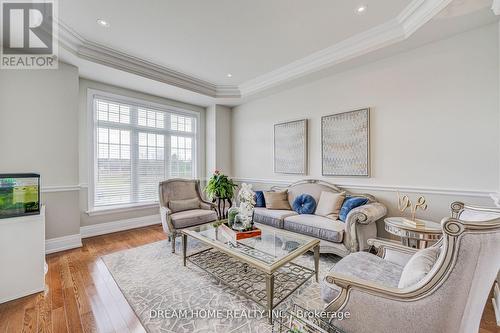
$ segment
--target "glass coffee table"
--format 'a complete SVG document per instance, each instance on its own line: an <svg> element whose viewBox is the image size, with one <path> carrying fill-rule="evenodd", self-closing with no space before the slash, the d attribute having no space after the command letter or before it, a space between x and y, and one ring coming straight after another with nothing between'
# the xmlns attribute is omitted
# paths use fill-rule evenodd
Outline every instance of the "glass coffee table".
<svg viewBox="0 0 500 333"><path fill-rule="evenodd" d="M265 308L268 314L269 322L272 323L273 309L314 275L318 282L319 262L319 240L314 238L258 224L255 225L261 230L261 236L234 241L221 229L217 223L212 223L189 228L182 230L183 264L189 261L193 263L226 284L235 289ZM314 251L314 270L291 261L311 250ZM187 246L188 236L194 238L208 246L208 248L187 255Z"/></svg>

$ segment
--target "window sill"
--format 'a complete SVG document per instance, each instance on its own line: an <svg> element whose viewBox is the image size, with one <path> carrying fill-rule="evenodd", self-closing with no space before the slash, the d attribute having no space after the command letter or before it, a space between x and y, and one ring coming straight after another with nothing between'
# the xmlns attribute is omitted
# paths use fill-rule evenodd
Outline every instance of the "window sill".
<svg viewBox="0 0 500 333"><path fill-rule="evenodd" d="M85 213L89 216L95 216L112 214L119 213L134 211L155 208L159 208L159 203L146 203L126 205L114 206L105 207L101 207L90 209Z"/></svg>

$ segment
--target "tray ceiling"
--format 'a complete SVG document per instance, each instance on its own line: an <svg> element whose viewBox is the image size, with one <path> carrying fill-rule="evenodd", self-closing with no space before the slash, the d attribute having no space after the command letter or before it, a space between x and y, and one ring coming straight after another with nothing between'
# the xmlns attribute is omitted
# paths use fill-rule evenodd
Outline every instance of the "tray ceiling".
<svg viewBox="0 0 500 333"><path fill-rule="evenodd" d="M491 5L491 0L454 0L452 9L451 0L316 0L312 1L296 0L152 0L148 1L98 0L65 0L59 2L60 37L63 48L61 59L85 68L86 73L92 72L90 63L102 65L213 98L237 98L250 95L291 80L354 58L406 39L449 5L448 12L456 13L465 8L469 11ZM98 19L105 19L111 26L105 28L97 24ZM360 5L367 9L360 15L357 11Z"/></svg>

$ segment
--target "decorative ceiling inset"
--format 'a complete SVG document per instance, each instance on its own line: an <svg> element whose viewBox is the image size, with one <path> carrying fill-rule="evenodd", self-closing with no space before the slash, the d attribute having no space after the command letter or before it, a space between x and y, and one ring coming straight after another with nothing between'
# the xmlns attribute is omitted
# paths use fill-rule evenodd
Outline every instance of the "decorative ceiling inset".
<svg viewBox="0 0 500 333"><path fill-rule="evenodd" d="M299 0L215 0L211 1L199 0L180 1L170 0L158 0L143 2L111 0L104 2L97 0L66 0L60 2L60 34L61 45L67 52L62 53L62 60L70 62L76 59L105 66L208 97L214 101L247 97L315 72L328 68L404 40L408 38L450 4L453 0L367 0L362 3L367 9L360 15L356 9L362 4L351 0L315 0L314 7L310 2ZM102 19L109 23L108 27L97 24L96 19ZM464 2L485 0L454 0Z"/></svg>

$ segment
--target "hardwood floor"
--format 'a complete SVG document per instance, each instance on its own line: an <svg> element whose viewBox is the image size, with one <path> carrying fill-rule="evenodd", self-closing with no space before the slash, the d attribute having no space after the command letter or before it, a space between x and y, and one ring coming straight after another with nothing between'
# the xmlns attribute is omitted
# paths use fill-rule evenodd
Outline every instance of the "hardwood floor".
<svg viewBox="0 0 500 333"><path fill-rule="evenodd" d="M45 294L41 293L5 303L0 305L0 332L68 332L72 333L83 332L145 332L137 317L125 299L108 271L100 259L102 255L130 248L165 239L161 226L153 226L85 239L82 248L52 254L47 256L47 261L49 268L46 278L47 290ZM488 301L483 316L479 333L500 333L500 329L496 325L494 315L490 299Z"/></svg>

